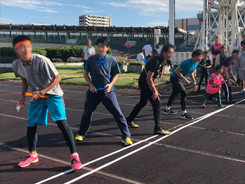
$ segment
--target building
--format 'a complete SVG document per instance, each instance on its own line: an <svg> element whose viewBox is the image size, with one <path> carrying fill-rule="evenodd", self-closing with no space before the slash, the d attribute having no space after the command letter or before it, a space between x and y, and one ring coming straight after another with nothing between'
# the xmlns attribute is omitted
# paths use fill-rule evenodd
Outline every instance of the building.
<svg viewBox="0 0 245 184"><path fill-rule="evenodd" d="M110 27L111 25L111 18L106 16L100 16L88 14L80 16L79 17L79 26L97 26Z"/></svg>
<svg viewBox="0 0 245 184"><path fill-rule="evenodd" d="M175 22L175 26L181 28L190 32L196 31L195 32L196 38L199 34L201 29L201 21L197 18L190 18L188 19L176 19Z"/></svg>

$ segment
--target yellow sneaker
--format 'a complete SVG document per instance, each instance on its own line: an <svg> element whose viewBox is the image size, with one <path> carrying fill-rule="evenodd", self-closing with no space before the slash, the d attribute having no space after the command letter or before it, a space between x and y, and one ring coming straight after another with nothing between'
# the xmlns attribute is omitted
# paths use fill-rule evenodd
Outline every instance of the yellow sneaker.
<svg viewBox="0 0 245 184"><path fill-rule="evenodd" d="M171 134L170 133L170 132L165 130L161 127L157 127L156 129L155 127L154 134L165 135Z"/></svg>
<svg viewBox="0 0 245 184"><path fill-rule="evenodd" d="M130 137L126 137L128 138L122 140L122 143L126 146L134 144L133 143Z"/></svg>
<svg viewBox="0 0 245 184"><path fill-rule="evenodd" d="M139 128L139 125L134 123L135 122L127 122L130 127L135 128Z"/></svg>
<svg viewBox="0 0 245 184"><path fill-rule="evenodd" d="M75 138L75 141L82 141L83 139L83 137L78 134L77 134Z"/></svg>

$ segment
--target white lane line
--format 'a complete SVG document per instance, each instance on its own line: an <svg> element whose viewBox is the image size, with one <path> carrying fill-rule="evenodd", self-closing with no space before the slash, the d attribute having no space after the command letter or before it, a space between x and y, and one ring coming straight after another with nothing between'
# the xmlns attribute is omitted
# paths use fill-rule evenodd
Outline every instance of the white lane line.
<svg viewBox="0 0 245 184"><path fill-rule="evenodd" d="M83 163L83 167L84 167L98 161L111 156L118 153L128 149L132 148L132 147L147 141L154 138L158 136L159 135L154 135L156 136L152 136L148 138L133 144L133 145L123 148L108 154L103 156L91 161L84 164ZM73 171L68 170L63 172L48 178L43 180L36 183L34 184L40 184L56 178L71 172Z"/></svg>
<svg viewBox="0 0 245 184"><path fill-rule="evenodd" d="M113 152L98 158L88 162L84 164L83 163L83 167L87 166L93 163L101 160L116 154L128 149L129 149L142 143L150 140L151 139L152 139L158 136L159 135L156 135L152 136L143 140L137 142L132 145L128 146ZM58 174L46 179L39 182L36 183L39 184L40 184L53 179L63 175L69 173L73 171L71 168L70 170L68 170ZM24 118L10 115L2 114L0 112L0 116L2 116L14 118L20 119L27 120L27 118ZM49 124L49 125L56 126L58 125L51 123L49 123ZM26 151L27 153L29 152L27 151Z"/></svg>
<svg viewBox="0 0 245 184"><path fill-rule="evenodd" d="M195 150L184 148L179 147L171 145L165 144L161 145L166 147L179 150L187 152L199 154L207 156L214 157L227 160L238 162L243 163L245 163L245 160L237 159L229 157L216 154L212 153L205 152L201 151Z"/></svg>
<svg viewBox="0 0 245 184"><path fill-rule="evenodd" d="M145 183L141 183L137 181L122 177L112 174L104 172L100 172L100 171L96 173L113 178L123 181L124 181L134 184L143 184ZM42 154L38 154L39 156L44 158L50 160L70 166L71 165L70 162L67 162L62 160L47 156ZM29 153L29 151L23 149L17 148L7 145L3 144L4 143L0 143L0 147L1 146L11 149L22 152L27 153ZM93 170L92 168L84 167L82 169L89 171ZM70 171L66 173L68 173L74 171L71 169L66 171Z"/></svg>
<svg viewBox="0 0 245 184"><path fill-rule="evenodd" d="M226 108L215 111L211 113L210 113L202 118L199 119L182 127L181 127L170 133L170 134L160 138L144 146L133 151L118 158L93 170L87 173L83 174L82 175L67 182L64 184L70 184L96 172L123 159L148 147L162 140L167 138L172 135L180 131L185 128L195 124L207 118L212 116L213 115L225 110L228 108L229 108L244 101L245 101L245 99L244 99L240 101L226 107Z"/></svg>

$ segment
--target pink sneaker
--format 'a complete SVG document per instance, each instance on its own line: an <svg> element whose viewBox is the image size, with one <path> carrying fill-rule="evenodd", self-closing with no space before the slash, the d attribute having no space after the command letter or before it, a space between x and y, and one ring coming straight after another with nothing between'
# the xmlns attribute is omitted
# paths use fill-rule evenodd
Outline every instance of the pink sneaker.
<svg viewBox="0 0 245 184"><path fill-rule="evenodd" d="M26 167L30 165L31 163L35 163L39 161L38 156L37 154L34 158L29 152L28 157L25 161L20 162L18 165L20 167Z"/></svg>
<svg viewBox="0 0 245 184"><path fill-rule="evenodd" d="M71 155L71 162L72 168L74 171L80 169L82 166L79 156L77 154L75 155Z"/></svg>

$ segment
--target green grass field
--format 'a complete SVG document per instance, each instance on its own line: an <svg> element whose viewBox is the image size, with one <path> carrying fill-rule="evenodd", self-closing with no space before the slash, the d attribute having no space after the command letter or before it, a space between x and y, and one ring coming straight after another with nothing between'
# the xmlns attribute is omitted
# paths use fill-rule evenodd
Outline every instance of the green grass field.
<svg viewBox="0 0 245 184"><path fill-rule="evenodd" d="M86 86L88 85L83 76L84 71L83 66L56 66L57 69L62 79L60 83L62 84L71 85L77 85ZM138 87L137 81L132 79L138 79L140 75L139 73L120 73L117 81L114 86L119 89L137 89ZM0 68L0 79L13 80L19 80L17 79L16 79L14 74L11 68ZM162 77L165 78L169 77L169 74L167 74Z"/></svg>

